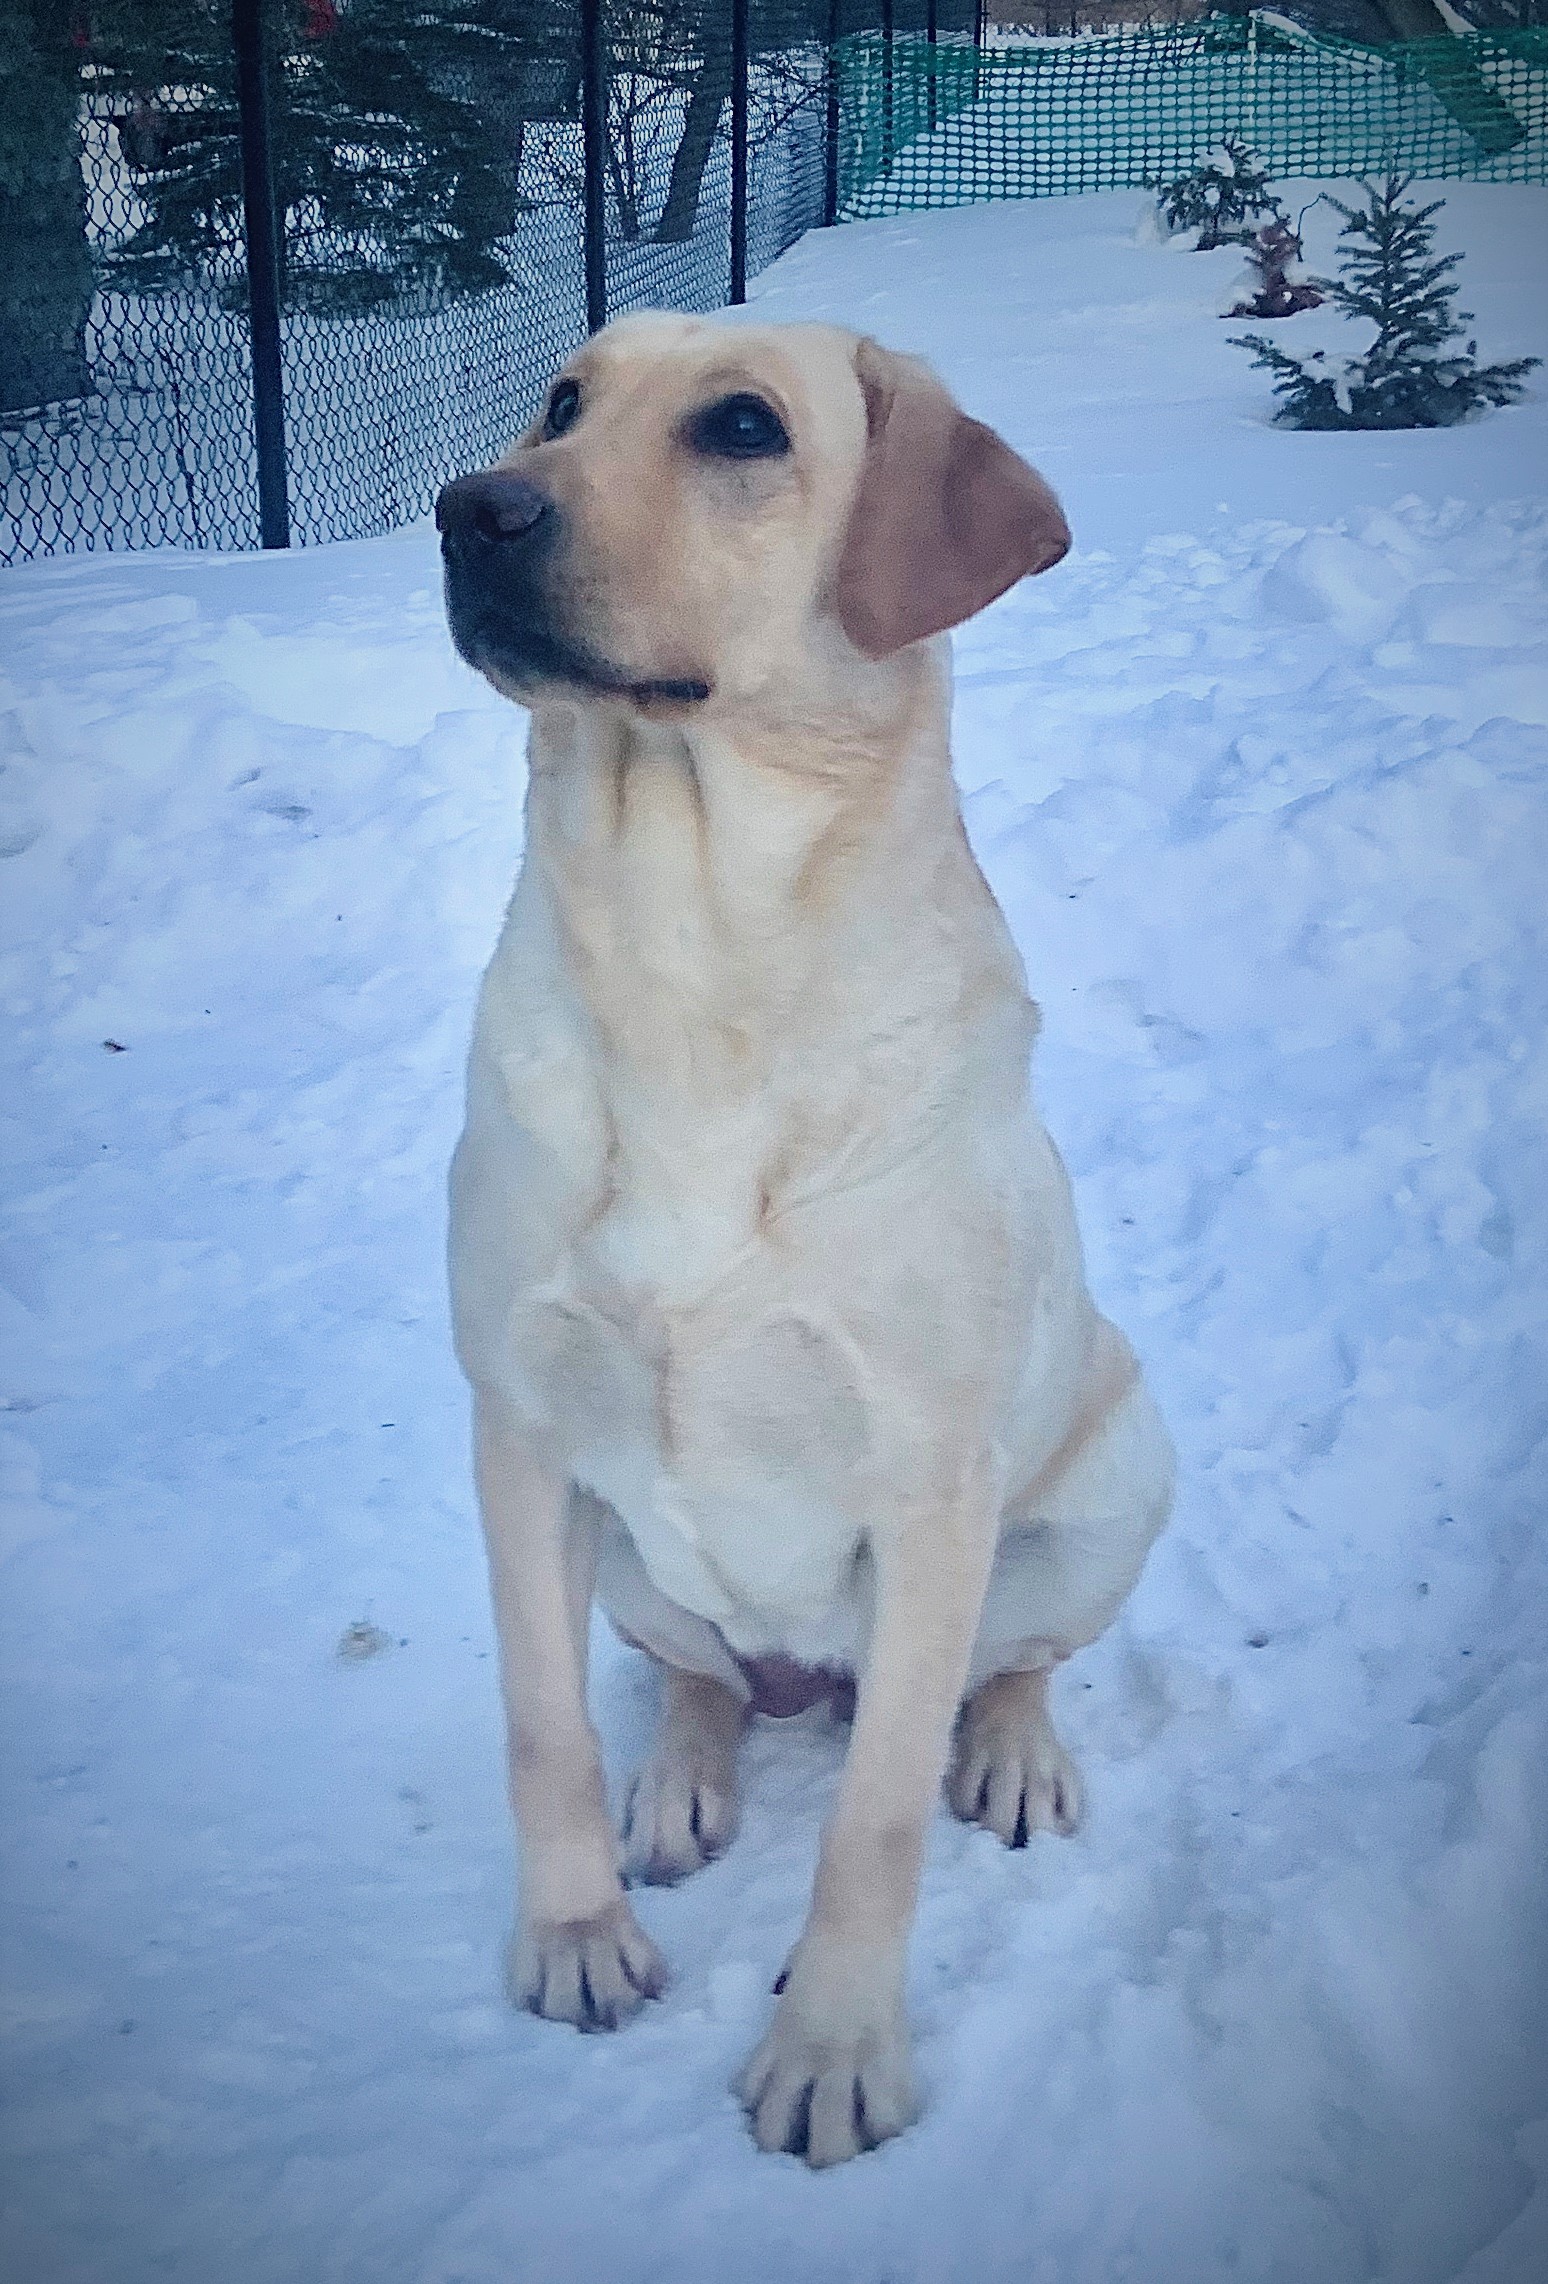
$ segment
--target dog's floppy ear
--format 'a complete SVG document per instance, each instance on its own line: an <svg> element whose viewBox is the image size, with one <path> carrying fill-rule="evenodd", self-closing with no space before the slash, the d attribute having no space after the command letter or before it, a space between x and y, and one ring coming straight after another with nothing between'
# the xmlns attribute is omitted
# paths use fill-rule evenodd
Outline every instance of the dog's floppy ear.
<svg viewBox="0 0 1548 2284"><path fill-rule="evenodd" d="M1070 533L1052 489L993 430L963 414L928 367L862 338L854 360L867 411L868 449L837 572L834 601L843 630L861 651L875 659L966 620L1021 578L1057 563L1070 546Z"/></svg>

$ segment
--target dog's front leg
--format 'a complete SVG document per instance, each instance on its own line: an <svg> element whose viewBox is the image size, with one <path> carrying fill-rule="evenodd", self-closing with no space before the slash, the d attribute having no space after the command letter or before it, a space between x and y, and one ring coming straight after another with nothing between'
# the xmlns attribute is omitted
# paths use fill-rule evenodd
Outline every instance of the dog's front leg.
<svg viewBox="0 0 1548 2284"><path fill-rule="evenodd" d="M999 1503L980 1485L931 1512L915 1512L874 1548L876 1616L846 1766L823 1840L809 1918L786 1968L772 2026L736 2083L761 2148L802 2153L814 2167L837 2163L899 2132L917 2116L904 1999L905 1967L927 1828L936 1804L993 1558Z"/></svg>
<svg viewBox="0 0 1548 2284"><path fill-rule="evenodd" d="M532 1447L531 1440L497 1397L475 1394L475 1458L492 1582L507 1725L510 1783L520 1845L519 1909L509 1957L510 1994L534 2012L588 2029L614 2028L666 1985L665 1964L634 1916L621 1887L597 1741L586 1711L587 1638L595 1561L595 1512Z"/></svg>

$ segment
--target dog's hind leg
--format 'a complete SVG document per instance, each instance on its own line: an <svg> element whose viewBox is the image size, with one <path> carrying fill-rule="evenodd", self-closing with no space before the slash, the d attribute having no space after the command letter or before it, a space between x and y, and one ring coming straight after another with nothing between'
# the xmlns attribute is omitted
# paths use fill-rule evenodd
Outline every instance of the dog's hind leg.
<svg viewBox="0 0 1548 2284"><path fill-rule="evenodd" d="M1070 1834L1080 1821L1083 1794L1077 1771L1051 1724L1047 1696L1051 1669L1103 1632L1135 1582L1149 1547L1166 1518L1172 1493L1173 1459L1167 1432L1120 1336L1103 1327L1110 1367L1078 1432L1004 1523L982 1615L965 1701L958 1717L946 1792L955 1815L994 1831L1009 1846L1022 1846L1038 1828Z"/></svg>
<svg viewBox="0 0 1548 2284"><path fill-rule="evenodd" d="M650 1656L663 1676L664 1703L654 1749L629 1784L621 1820L622 1864L628 1882L674 1885L720 1854L733 1838L738 1821L737 1754L750 1699L749 1686L716 1626L669 1600L652 1581L630 1536L616 1513L599 1499L593 1502L598 1521L597 1598L621 1639Z"/></svg>
<svg viewBox="0 0 1548 2284"><path fill-rule="evenodd" d="M721 1854L734 1836L738 1819L737 1754L746 1716L746 1700L712 1677L667 1666L664 1671L664 1705L654 1751L631 1780L622 1817L623 1866L626 1879L652 1884L675 1884Z"/></svg>
<svg viewBox="0 0 1548 2284"><path fill-rule="evenodd" d="M1078 1771L1053 1728L1047 1705L1048 1670L997 1674L972 1693L960 1713L946 1795L956 1816L994 1831L1009 1847L1024 1846L1033 1830L1045 1829L1067 1834L1077 1829L1083 1799Z"/></svg>

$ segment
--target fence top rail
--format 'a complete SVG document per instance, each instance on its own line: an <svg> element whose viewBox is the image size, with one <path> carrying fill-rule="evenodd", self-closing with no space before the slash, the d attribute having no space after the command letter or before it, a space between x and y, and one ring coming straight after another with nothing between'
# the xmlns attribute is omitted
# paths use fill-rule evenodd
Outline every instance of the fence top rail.
<svg viewBox="0 0 1548 2284"><path fill-rule="evenodd" d="M1428 39L1370 43L1307 27L1272 10L1251 10L1148 25L1118 25L1071 34L1031 35L1006 44L975 47L970 37L929 40L922 31L869 29L852 33L835 44L834 55L840 65L892 52L895 68L954 77L969 66L983 76L1060 69L1082 55L1146 49L1222 57L1298 50L1310 56L1339 57L1348 64L1386 70L1463 54L1477 61L1505 56L1548 67L1548 25L1495 26Z"/></svg>

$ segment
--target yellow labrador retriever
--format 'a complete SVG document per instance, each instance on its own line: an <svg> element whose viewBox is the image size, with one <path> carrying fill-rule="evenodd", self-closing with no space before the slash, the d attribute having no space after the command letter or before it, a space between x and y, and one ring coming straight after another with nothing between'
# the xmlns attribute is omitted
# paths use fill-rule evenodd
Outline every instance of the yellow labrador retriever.
<svg viewBox="0 0 1548 2284"><path fill-rule="evenodd" d="M1036 1018L1016 949L965 840L948 760L949 628L1065 553L1069 533L1049 487L992 432L961 414L927 367L835 328L746 326L652 314L611 325L570 361L535 424L496 467L449 484L439 502L450 623L461 654L532 715L526 857L479 1005L452 1197L451 1267L460 1358L474 1390L476 1459L499 1635L522 1879L509 1976L518 2001L582 2028L614 2027L664 1987L665 1965L628 1904L625 1880L676 1881L724 1849L737 1825L737 1745L748 1714L858 1696L845 1769L770 2027L737 2082L759 2145L830 2165L899 2132L917 2114L902 1993L925 1832L944 1776L953 1809L1012 1843L1077 1821L1079 1783L1047 1715L1048 1672L1109 1623L1169 1511L1172 1453L1127 1343L1089 1300L1066 1177L1028 1092ZM585 1694L592 1599L663 1669L664 1719L615 1837Z"/></svg>

